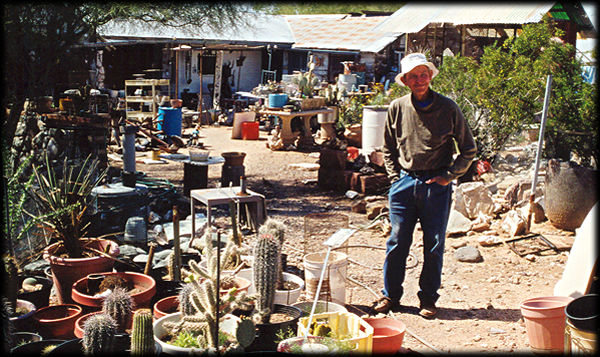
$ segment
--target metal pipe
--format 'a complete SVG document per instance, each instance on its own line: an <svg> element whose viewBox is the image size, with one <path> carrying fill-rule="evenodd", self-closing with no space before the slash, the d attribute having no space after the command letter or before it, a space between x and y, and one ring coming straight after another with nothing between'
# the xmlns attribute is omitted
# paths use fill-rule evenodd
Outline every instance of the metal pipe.
<svg viewBox="0 0 600 357"><path fill-rule="evenodd" d="M547 80L546 87L543 110L538 140L538 146L536 154L533 179L531 187L531 191L529 201L529 210L526 225L526 232L530 231L532 213L533 211L533 205L535 201L535 190L537 182L539 165L540 163L542 149L544 137L544 131L546 122L549 103L551 91L552 81L552 75L548 75Z"/></svg>
<svg viewBox="0 0 600 357"><path fill-rule="evenodd" d="M136 173L135 150L135 134L138 130L138 127L133 125L126 125L122 128L123 140L123 171L131 173Z"/></svg>

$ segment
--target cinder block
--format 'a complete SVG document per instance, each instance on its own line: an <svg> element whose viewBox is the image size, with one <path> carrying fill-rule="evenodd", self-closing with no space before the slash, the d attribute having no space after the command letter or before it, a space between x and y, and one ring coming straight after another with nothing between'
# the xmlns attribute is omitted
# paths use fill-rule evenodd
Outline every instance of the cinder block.
<svg viewBox="0 0 600 357"><path fill-rule="evenodd" d="M386 174L380 173L376 173L372 175L364 175L360 176L360 192L367 194L381 193L387 190L389 186L389 180Z"/></svg>

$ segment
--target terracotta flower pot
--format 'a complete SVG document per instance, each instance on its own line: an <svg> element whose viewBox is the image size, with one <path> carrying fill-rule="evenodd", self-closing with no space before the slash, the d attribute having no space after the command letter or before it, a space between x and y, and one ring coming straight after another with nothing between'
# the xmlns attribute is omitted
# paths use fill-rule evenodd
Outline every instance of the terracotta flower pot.
<svg viewBox="0 0 600 357"><path fill-rule="evenodd" d="M58 299L60 304L72 303L71 292L73 283L86 276L93 273L108 272L112 270L114 265L114 260L108 257L98 255L98 256L87 258L60 258L58 255L62 253L58 246L59 242L51 245L44 250L43 258L50 262L53 282L55 286ZM82 245L101 251L107 251L111 257L117 257L119 253L119 248L117 243L110 240L82 239Z"/></svg>
<svg viewBox="0 0 600 357"><path fill-rule="evenodd" d="M223 152L221 155L225 160L224 166L239 166L243 165L243 162L246 155L246 153L242 152Z"/></svg>
<svg viewBox="0 0 600 357"><path fill-rule="evenodd" d="M144 308L150 308L150 302L156 291L156 282L151 276L140 273L130 272L112 272L110 273L104 273L105 276L115 275L123 278L132 284L133 288L138 292L131 294L135 309ZM93 310L101 309L104 298L105 297L88 295L87 292L88 280L87 276L75 282L72 286L72 299L76 302Z"/></svg>
<svg viewBox="0 0 600 357"><path fill-rule="evenodd" d="M574 299L572 297L554 296L538 297L523 301L520 305L521 312L524 318L525 323L530 346L536 352L562 352L564 347L564 334L566 323L565 307Z"/></svg>
<svg viewBox="0 0 600 357"><path fill-rule="evenodd" d="M178 296L170 296L162 299L158 301L154 304L153 311L153 315L155 320L156 320L168 314L171 314L177 312L179 307L179 301Z"/></svg>
<svg viewBox="0 0 600 357"><path fill-rule="evenodd" d="M74 330L74 334L76 338L83 338L83 328L85 321L91 317L91 316L102 313L102 311L96 311L91 313L90 313L83 315L82 315L75 321Z"/></svg>
<svg viewBox="0 0 600 357"><path fill-rule="evenodd" d="M104 313L101 311L95 311L81 316L75 321L74 332L75 336L78 338L83 338L84 332L84 325L87 319L88 319L94 315ZM132 325L132 318L129 318L126 325L124 330L131 329Z"/></svg>
<svg viewBox="0 0 600 357"><path fill-rule="evenodd" d="M401 347L406 329L406 325L402 322L393 318L384 317L382 318L363 318L366 322L374 328L372 350L374 354L384 353L387 354L393 354L398 352Z"/></svg>
<svg viewBox="0 0 600 357"><path fill-rule="evenodd" d="M40 333L45 338L49 338L64 339L66 340L75 338L74 329L75 321L82 315L82 309L80 306L72 304L61 304L59 305L52 305L36 311L34 315L34 319Z"/></svg>

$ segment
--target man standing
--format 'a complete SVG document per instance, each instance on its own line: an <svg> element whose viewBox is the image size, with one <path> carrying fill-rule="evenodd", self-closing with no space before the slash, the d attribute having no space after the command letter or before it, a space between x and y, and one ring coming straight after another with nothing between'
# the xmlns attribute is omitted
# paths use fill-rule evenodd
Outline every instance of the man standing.
<svg viewBox="0 0 600 357"><path fill-rule="evenodd" d="M375 312L387 313L391 308L398 307L403 293L402 285L405 277L406 262L412 242L415 224L419 221L423 232L424 261L419 281L420 316L431 318L438 312L435 304L440 295L436 292L440 288L446 230L452 198L451 181L466 173L476 153L476 146L469 127L461 111L455 102L429 88L430 82L439 72L433 63L428 62L424 54L414 53L406 56L401 62L402 72L395 77L398 83L409 87L413 92L393 101L388 110L385 129L384 160L387 173L392 183L389 192L389 213L392 230L386 244L386 256L383 267L384 288L382 298L375 302L374 308ZM455 146L459 152L455 157Z"/></svg>

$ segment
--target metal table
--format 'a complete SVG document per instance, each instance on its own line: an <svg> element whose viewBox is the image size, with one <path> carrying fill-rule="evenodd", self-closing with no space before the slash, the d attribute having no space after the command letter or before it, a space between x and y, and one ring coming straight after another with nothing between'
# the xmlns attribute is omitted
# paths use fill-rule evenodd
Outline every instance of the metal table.
<svg viewBox="0 0 600 357"><path fill-rule="evenodd" d="M190 160L188 155L180 154L161 154L159 157L176 162L184 163L184 194L189 195L191 190L201 188L207 188L208 184L208 169L209 165L221 164L225 162L224 158L220 156L209 156L206 161L194 161Z"/></svg>
<svg viewBox="0 0 600 357"><path fill-rule="evenodd" d="M207 224L209 228L211 224L211 208L218 205L229 204L231 201L239 204L244 203L256 203L256 222L259 224L265 220L266 216L266 210L264 200L265 199L264 195L257 193L248 189L246 190L247 194L245 195L238 195L242 187L236 186L231 187L199 189L194 189L190 191L190 203L192 222L192 241L195 237L196 228L195 223L195 202L197 201L207 206Z"/></svg>

